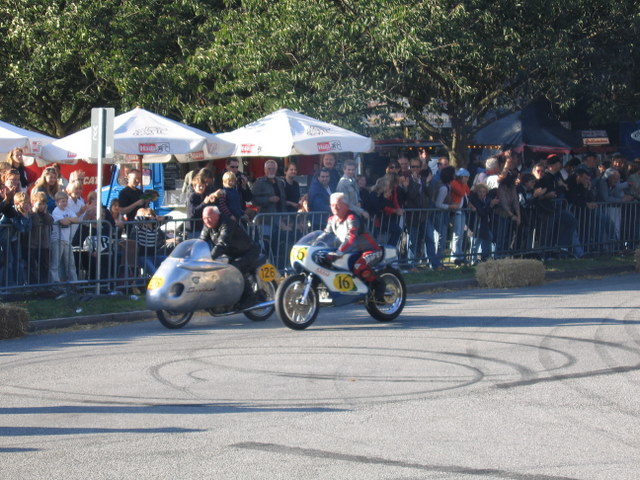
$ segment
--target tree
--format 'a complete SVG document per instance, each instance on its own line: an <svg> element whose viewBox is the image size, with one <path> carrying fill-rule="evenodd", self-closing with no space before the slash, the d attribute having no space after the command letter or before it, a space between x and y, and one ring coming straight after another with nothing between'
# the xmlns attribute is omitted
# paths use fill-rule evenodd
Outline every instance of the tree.
<svg viewBox="0 0 640 480"><path fill-rule="evenodd" d="M179 117L184 101L178 101L183 90L190 90L191 86L185 86L184 59L203 39L194 34L208 16L215 16L224 6L222 1L192 1L166 2L158 0L120 0L112 2L98 2L87 0L63 1L22 0L18 1L0 0L0 66L5 73L0 79L0 113L3 119L56 136L61 136L77 130L88 123L92 107L112 106L121 111L128 110L138 105L161 113Z"/></svg>
<svg viewBox="0 0 640 480"><path fill-rule="evenodd" d="M219 23L215 42L191 59L205 84L212 85L210 74L216 66L224 72L226 80L202 91L200 115L244 121L250 112L254 118L268 110L287 105L333 121L360 122L366 112L388 113L395 111L403 112L416 121L420 129L443 143L458 166L466 163L466 148L475 131L483 126L489 112L510 112L537 97L544 96L564 106L572 105L579 86L583 86L588 59L612 53L605 42L593 42L594 35L605 35L618 12L635 8L630 1L614 8L605 0L585 1L531 0L526 2L474 0L441 0L414 2L371 0L319 0L315 2L288 0L269 2L246 0L225 12L225 18ZM451 125L446 127L437 120L447 118ZM218 102L219 96L225 97L224 108Z"/></svg>

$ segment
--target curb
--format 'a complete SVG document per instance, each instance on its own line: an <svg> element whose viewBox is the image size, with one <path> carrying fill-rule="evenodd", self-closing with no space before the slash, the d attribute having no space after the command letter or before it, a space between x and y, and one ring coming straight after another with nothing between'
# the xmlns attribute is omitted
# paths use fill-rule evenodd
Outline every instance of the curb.
<svg viewBox="0 0 640 480"><path fill-rule="evenodd" d="M140 310L131 312L113 313L98 315L48 319L47 320L29 321L28 332L35 332L52 329L70 327L80 325L87 325L103 323L123 323L156 319L155 312L148 310ZM596 276L612 275L635 271L634 266L621 266L617 267L605 267L563 272L545 272L545 279L551 281ZM479 288L478 282L474 279L469 279L413 284L407 286L408 293L425 293L435 290L455 290L475 288Z"/></svg>

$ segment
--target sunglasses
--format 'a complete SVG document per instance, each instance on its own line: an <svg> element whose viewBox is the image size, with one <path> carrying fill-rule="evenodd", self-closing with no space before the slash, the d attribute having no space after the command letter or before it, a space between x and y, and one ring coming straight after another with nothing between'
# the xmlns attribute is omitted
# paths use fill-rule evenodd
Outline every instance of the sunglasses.
<svg viewBox="0 0 640 480"><path fill-rule="evenodd" d="M411 165L411 168L414 169L419 169L422 167L419 165Z"/></svg>

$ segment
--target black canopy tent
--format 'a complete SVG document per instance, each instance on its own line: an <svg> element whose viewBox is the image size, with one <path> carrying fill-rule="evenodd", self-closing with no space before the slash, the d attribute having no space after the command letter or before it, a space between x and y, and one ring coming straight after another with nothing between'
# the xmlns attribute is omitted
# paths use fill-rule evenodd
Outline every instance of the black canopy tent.
<svg viewBox="0 0 640 480"><path fill-rule="evenodd" d="M565 128L554 116L547 101L535 101L530 104L520 111L508 115L484 127L475 134L473 142L476 147L500 145L504 149L510 149L516 152L522 152L525 148L531 151L562 154L567 154L583 145L580 139L570 130Z"/></svg>

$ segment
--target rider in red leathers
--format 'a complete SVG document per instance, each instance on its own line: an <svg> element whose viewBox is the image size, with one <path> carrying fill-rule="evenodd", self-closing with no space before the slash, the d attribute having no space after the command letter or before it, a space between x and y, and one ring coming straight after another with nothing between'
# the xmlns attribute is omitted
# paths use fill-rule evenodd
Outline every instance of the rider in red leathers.
<svg viewBox="0 0 640 480"><path fill-rule="evenodd" d="M349 265L352 272L366 283L374 291L376 301L384 302L385 282L379 279L371 267L380 262L383 256L383 249L366 230L361 218L350 210L348 205L344 200L344 194L339 191L330 195L330 206L333 214L328 220L324 232L333 234L339 239L341 243L337 250L328 254L326 259L333 261L346 254L350 254Z"/></svg>

